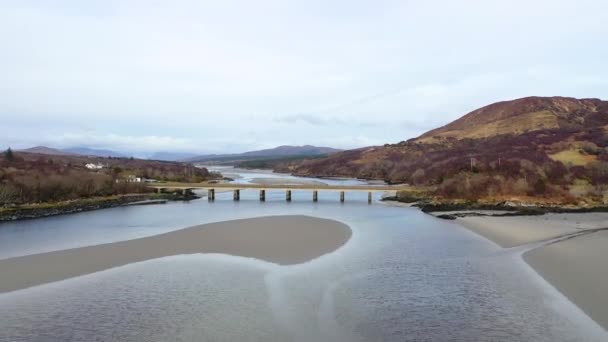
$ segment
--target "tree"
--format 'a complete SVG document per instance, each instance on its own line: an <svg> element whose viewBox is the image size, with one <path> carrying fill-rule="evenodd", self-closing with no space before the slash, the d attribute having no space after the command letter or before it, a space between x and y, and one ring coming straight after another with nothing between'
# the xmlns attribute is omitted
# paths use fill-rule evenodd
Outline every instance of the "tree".
<svg viewBox="0 0 608 342"><path fill-rule="evenodd" d="M9 147L5 152L5 156L6 160L11 161L15 160L14 159L14 154L11 148Z"/></svg>

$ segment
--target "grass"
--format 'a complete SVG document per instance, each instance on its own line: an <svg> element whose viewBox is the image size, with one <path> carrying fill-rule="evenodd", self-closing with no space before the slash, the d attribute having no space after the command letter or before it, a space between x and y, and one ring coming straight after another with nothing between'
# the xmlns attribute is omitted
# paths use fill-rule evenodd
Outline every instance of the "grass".
<svg viewBox="0 0 608 342"><path fill-rule="evenodd" d="M135 197L146 196L156 196L155 194L144 193L140 194L131 194L119 195L101 196L86 198L82 198L71 200L52 202L32 203L16 205L12 207L0 207L0 213L13 211L17 210L28 209L46 209L61 208L77 204L78 205L96 204L105 201L117 200L121 198Z"/></svg>
<svg viewBox="0 0 608 342"><path fill-rule="evenodd" d="M562 162L565 165L584 166L596 160L597 156L584 154L579 151L580 150L571 149L570 150L566 150L551 154L548 156L553 160Z"/></svg>
<svg viewBox="0 0 608 342"><path fill-rule="evenodd" d="M569 191L573 196L578 197L587 195L593 188L591 184L586 180L580 179L576 179L573 183L569 188Z"/></svg>
<svg viewBox="0 0 608 342"><path fill-rule="evenodd" d="M528 131L532 131L544 129L553 129L559 127L556 116L550 111L541 111L522 114L515 117L469 126L459 129L454 129L437 134L443 136L452 136L459 139L466 138L474 138L476 139L505 134L520 134ZM420 140L426 142L433 142L432 137L427 137Z"/></svg>

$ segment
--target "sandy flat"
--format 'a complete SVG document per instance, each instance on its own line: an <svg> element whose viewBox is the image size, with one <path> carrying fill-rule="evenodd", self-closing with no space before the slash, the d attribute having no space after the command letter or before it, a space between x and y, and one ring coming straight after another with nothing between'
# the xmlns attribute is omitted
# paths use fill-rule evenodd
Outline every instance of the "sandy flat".
<svg viewBox="0 0 608 342"><path fill-rule="evenodd" d="M594 231L603 228L608 228L608 213L571 213L569 214L548 214L540 216L484 217L466 217L456 219L460 224L503 247L511 247L538 241L544 241L575 233L584 233L553 242L549 241L545 245L534 249L524 254L524 259L543 277L598 323L608 330L608 230Z"/></svg>
<svg viewBox="0 0 608 342"><path fill-rule="evenodd" d="M480 216L503 215L507 214L512 213L512 211L500 210L481 210L473 209L471 210L464 210L442 211L437 211L429 212L427 213L434 216L447 215L454 215L463 214L467 215L474 216L474 214L478 214Z"/></svg>
<svg viewBox="0 0 608 342"><path fill-rule="evenodd" d="M568 213L566 214L547 214L540 216L521 216L499 217L468 217L458 218L457 222L474 232L496 243L502 247L511 247L537 241L541 241L589 229L608 227L608 213Z"/></svg>
<svg viewBox="0 0 608 342"><path fill-rule="evenodd" d="M598 323L608 330L608 231L599 231L559 242L535 249L525 254L524 259L533 267L549 282Z"/></svg>
<svg viewBox="0 0 608 342"><path fill-rule="evenodd" d="M251 180L252 183L264 185L326 185L326 183L319 181L310 180L302 179L303 180L295 179L279 178L275 178L267 177L269 178L258 177Z"/></svg>
<svg viewBox="0 0 608 342"><path fill-rule="evenodd" d="M174 255L204 253L216 253L255 258L283 265L296 264L305 262L335 250L347 242L351 235L351 229L346 225L336 221L305 216L270 216L265 217L228 221L201 225L159 235L132 240L52 252L0 260L0 292L6 292L92 273L132 263Z"/></svg>

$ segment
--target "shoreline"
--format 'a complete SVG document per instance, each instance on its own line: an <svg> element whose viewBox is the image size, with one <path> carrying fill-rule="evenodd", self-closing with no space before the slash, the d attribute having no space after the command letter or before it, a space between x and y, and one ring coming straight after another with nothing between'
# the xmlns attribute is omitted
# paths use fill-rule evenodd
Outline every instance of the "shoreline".
<svg viewBox="0 0 608 342"><path fill-rule="evenodd" d="M608 284L608 249L608 213L552 213L539 216L477 216L459 217L454 220L462 227L490 241L502 248L530 247L522 253L522 260L547 282L561 293L605 330L608 331L608 296L604 295Z"/></svg>
<svg viewBox="0 0 608 342"><path fill-rule="evenodd" d="M608 286L608 265L606 261L606 247L608 243L608 227L604 230L591 232L546 245L526 252L523 256L524 261L529 265L542 277L582 310L597 323L608 331L608 302L605 291Z"/></svg>
<svg viewBox="0 0 608 342"><path fill-rule="evenodd" d="M131 194L102 197L86 198L54 203L47 203L35 204L4 208L0 208L0 223L22 220L26 220L42 218L54 216L72 214L82 212L113 208L123 206L163 204L169 201L187 201L200 198L202 197L196 195L160 194L148 193L150 194Z"/></svg>
<svg viewBox="0 0 608 342"><path fill-rule="evenodd" d="M278 178L262 177L257 177L250 180L251 183L263 185L327 185L320 181L307 180L291 179Z"/></svg>
<svg viewBox="0 0 608 342"><path fill-rule="evenodd" d="M346 224L333 220L301 215L271 216L225 221L199 225L153 236L124 241L23 256L0 260L0 272L3 276L3 280L0 284L0 294L98 272L125 265L169 256L189 254L223 254L257 259L281 265L293 265L307 262L335 251L349 241L353 232Z"/></svg>

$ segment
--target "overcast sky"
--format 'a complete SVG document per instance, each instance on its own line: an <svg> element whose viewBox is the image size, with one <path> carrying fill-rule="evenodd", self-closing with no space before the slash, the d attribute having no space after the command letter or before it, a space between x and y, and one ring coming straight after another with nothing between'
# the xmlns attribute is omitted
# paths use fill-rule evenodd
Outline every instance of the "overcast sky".
<svg viewBox="0 0 608 342"><path fill-rule="evenodd" d="M402 141L446 123L470 111L493 102L533 95L608 98L608 0L512 0L508 1L466 0L335 1L325 0L287 1L151 1L147 0L51 1L0 0L0 143L18 148L39 145L58 147L86 146L144 153L152 151L235 152L288 144L309 144L348 148Z"/></svg>

